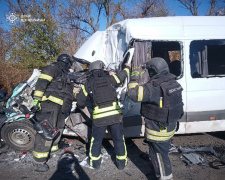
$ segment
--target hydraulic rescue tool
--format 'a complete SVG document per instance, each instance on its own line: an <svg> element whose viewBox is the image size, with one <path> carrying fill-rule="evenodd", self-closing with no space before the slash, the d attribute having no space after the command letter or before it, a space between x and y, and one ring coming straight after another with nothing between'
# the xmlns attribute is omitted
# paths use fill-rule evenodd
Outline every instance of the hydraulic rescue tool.
<svg viewBox="0 0 225 180"><path fill-rule="evenodd" d="M37 121L35 117L34 116L35 113L31 111L29 111L29 110L26 106L22 105L21 105L19 109L20 109L21 112L25 114L26 118L28 118L33 124L34 129L38 132L37 133L41 135L44 139L48 140L52 140L57 136L59 135L59 131L58 129L53 127L51 123L47 120Z"/></svg>

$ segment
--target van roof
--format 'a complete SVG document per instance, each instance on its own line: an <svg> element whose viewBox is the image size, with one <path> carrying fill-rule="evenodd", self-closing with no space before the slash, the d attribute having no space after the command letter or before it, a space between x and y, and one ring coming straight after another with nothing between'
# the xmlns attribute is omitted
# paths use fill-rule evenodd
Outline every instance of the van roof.
<svg viewBox="0 0 225 180"><path fill-rule="evenodd" d="M75 58L84 60L92 62L96 60L102 60L107 65L114 63L119 64L123 59L124 52L126 51L129 44L132 39L147 40L179 41L184 40L190 40L213 39L225 39L225 16L174 16L170 17L156 17L148 18L130 19L124 20L113 25L108 28L104 31L98 31L93 34L81 47L74 55Z"/></svg>
<svg viewBox="0 0 225 180"><path fill-rule="evenodd" d="M174 39L208 39L208 38L212 39L225 38L225 16L171 16L169 17L156 17L148 18L128 19L117 23L109 27L107 30L120 30L121 32L126 34L126 42L128 43L132 38L145 40L150 39L169 39L167 40Z"/></svg>

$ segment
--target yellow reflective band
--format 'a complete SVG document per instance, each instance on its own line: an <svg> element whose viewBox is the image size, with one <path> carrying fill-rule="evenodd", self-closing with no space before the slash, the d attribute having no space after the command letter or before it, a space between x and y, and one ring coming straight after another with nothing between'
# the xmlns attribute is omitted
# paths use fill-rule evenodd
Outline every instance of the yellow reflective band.
<svg viewBox="0 0 225 180"><path fill-rule="evenodd" d="M124 156L116 156L117 159L121 160L125 160L127 158L124 154Z"/></svg>
<svg viewBox="0 0 225 180"><path fill-rule="evenodd" d="M45 96L42 97L42 101L50 100L51 101L60 105L63 105L63 100L50 95L48 98Z"/></svg>
<svg viewBox="0 0 225 180"><path fill-rule="evenodd" d="M56 146L52 146L51 151L57 151L59 149L58 146L59 145L54 145Z"/></svg>
<svg viewBox="0 0 225 180"><path fill-rule="evenodd" d="M123 156L116 156L117 159L121 160L125 160L125 167L127 164L127 160L128 162L127 157L127 151L124 137L123 135L123 139L125 151L125 155Z"/></svg>
<svg viewBox="0 0 225 180"><path fill-rule="evenodd" d="M119 78L115 75L112 75L115 79L118 85L120 82Z"/></svg>
<svg viewBox="0 0 225 180"><path fill-rule="evenodd" d="M160 97L160 101L159 106L161 109L163 106L162 98L164 97Z"/></svg>
<svg viewBox="0 0 225 180"><path fill-rule="evenodd" d="M117 103L115 102L111 103L114 105L107 107L103 108L99 108L99 106L96 106L94 109L93 114L96 114L104 112L113 110L118 109L120 109Z"/></svg>
<svg viewBox="0 0 225 180"><path fill-rule="evenodd" d="M147 128L145 128L146 133L150 135L162 137L166 137L169 136L174 135L175 131L175 128L173 131L169 132L165 131L165 133L163 130L159 132L157 131L151 130Z"/></svg>
<svg viewBox="0 0 225 180"><path fill-rule="evenodd" d="M127 73L128 76L130 73L129 69L128 68L124 68L124 69Z"/></svg>
<svg viewBox="0 0 225 180"><path fill-rule="evenodd" d="M39 78L42 79L49 80L47 81L52 81L53 77L46 74L40 74Z"/></svg>
<svg viewBox="0 0 225 180"><path fill-rule="evenodd" d="M127 151L125 141L125 140L123 135L123 139L125 150L125 156L127 156Z"/></svg>
<svg viewBox="0 0 225 180"><path fill-rule="evenodd" d="M160 141L166 141L172 138L174 136L172 135L170 136L160 137L152 135L146 134L146 138L151 140Z"/></svg>
<svg viewBox="0 0 225 180"><path fill-rule="evenodd" d="M121 114L123 112L120 110L116 110L112 111L100 114L96 115L93 115L93 119L96 119L105 117L118 114Z"/></svg>
<svg viewBox="0 0 225 180"><path fill-rule="evenodd" d="M142 86L139 86L138 93L138 101L142 101L143 99L143 90L144 90Z"/></svg>
<svg viewBox="0 0 225 180"><path fill-rule="evenodd" d="M33 156L37 158L47 158L49 154L49 152L40 152L42 153L34 151L33 152Z"/></svg>
<svg viewBox="0 0 225 180"><path fill-rule="evenodd" d="M41 97L43 96L44 92L36 90L35 89L34 96Z"/></svg>
<svg viewBox="0 0 225 180"><path fill-rule="evenodd" d="M83 84L82 88L84 95L87 96L88 94L86 91L85 86Z"/></svg>
<svg viewBox="0 0 225 180"><path fill-rule="evenodd" d="M134 88L139 85L137 84L139 83L134 82L136 83L129 83L128 86L129 89Z"/></svg>
<svg viewBox="0 0 225 180"><path fill-rule="evenodd" d="M90 161L90 165L93 166L93 160L99 160L101 158L101 154L97 157L92 156L91 149L92 151L92 148L94 139L92 136L91 140L89 153Z"/></svg>

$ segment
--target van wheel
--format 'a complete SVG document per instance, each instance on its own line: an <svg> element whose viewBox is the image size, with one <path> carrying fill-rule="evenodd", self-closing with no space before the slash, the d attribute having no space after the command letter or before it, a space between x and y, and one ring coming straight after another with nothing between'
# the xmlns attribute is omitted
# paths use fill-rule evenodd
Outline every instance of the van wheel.
<svg viewBox="0 0 225 180"><path fill-rule="evenodd" d="M12 148L16 150L25 151L27 151L33 149L36 131L32 128L34 126L28 121L30 120L22 120L24 121L9 123L10 124L5 124L1 131L1 136L4 141Z"/></svg>

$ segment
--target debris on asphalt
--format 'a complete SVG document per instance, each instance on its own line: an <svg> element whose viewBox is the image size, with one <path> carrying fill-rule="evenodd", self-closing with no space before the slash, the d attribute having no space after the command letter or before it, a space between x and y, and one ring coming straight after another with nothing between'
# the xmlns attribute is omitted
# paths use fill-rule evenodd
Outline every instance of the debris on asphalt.
<svg viewBox="0 0 225 180"><path fill-rule="evenodd" d="M66 138L63 138L59 143L58 145L59 149L63 149L68 147L71 146L68 142Z"/></svg>
<svg viewBox="0 0 225 180"><path fill-rule="evenodd" d="M186 154L183 154L183 155L187 160L191 162L191 164L201 164L205 161L204 160L201 156L196 154L197 153L190 153Z"/></svg>
<svg viewBox="0 0 225 180"><path fill-rule="evenodd" d="M169 153L178 152L178 148L173 144L171 143L169 150Z"/></svg>
<svg viewBox="0 0 225 180"><path fill-rule="evenodd" d="M90 168L91 169L95 169L93 167L88 164L88 157L86 157L81 163L80 161L80 165L84 167Z"/></svg>
<svg viewBox="0 0 225 180"><path fill-rule="evenodd" d="M104 140L101 148L102 156L102 162L100 170L95 170L88 164L89 144L85 144L78 139L69 139L70 146L66 137L63 141L64 145L57 151L51 152L49 161L47 163L50 169L47 173L38 174L34 171L28 176L27 173L33 170L32 162L33 163L32 151L20 151L9 148L7 149L6 153L0 153L0 163L1 171L4 172L9 170L13 172L17 172L19 179L23 179L23 177L28 177L28 179L44 179L46 178L50 180L60 179L65 179L69 180L80 179L88 180L93 179L120 179L124 177L123 179L155 179L153 168L149 160L148 145L143 138L137 139L130 139L127 141L128 161L127 167L122 171L118 170L115 163L116 156L112 140ZM178 139L177 141L174 140L170 148L170 157L176 179L182 179L182 177L189 177L199 179L199 172L215 173L219 170L221 175L217 175L216 177L222 177L224 171L219 169L223 169L222 159L225 159L224 149L225 147L222 143L218 143L215 138L215 143L205 143L206 149L202 148L203 143L187 143L188 139L182 144L183 140ZM60 160L61 154L72 152L76 160L75 164L66 157L61 162ZM215 176L210 174L203 176L211 179ZM217 155L212 155L214 148ZM210 169L205 167L210 164ZM65 168L58 168L60 167L64 167L63 164L65 164ZM10 176L6 175L6 176L5 180ZM219 141L224 142L220 138ZM191 150L192 152L184 152ZM191 153L193 157L189 157ZM14 180L18 178L10 178ZM214 147L209 149L208 147ZM4 164L5 167L1 166ZM196 159L191 159L195 157Z"/></svg>
<svg viewBox="0 0 225 180"><path fill-rule="evenodd" d="M196 152L209 152L213 154L214 156L215 152L216 151L212 148L214 147L200 147L186 148L179 147L178 149L181 153Z"/></svg>
<svg viewBox="0 0 225 180"><path fill-rule="evenodd" d="M225 167L225 163L224 163L221 161L214 161L212 162L208 165L211 165L209 166L215 169L224 169Z"/></svg>

